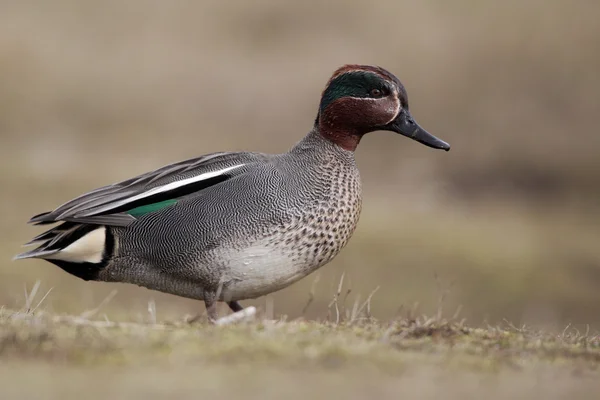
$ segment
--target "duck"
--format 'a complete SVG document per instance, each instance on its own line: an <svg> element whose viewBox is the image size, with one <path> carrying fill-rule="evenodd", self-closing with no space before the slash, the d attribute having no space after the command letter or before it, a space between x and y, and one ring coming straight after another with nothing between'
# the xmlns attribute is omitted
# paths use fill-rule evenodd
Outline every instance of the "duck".
<svg viewBox="0 0 600 400"><path fill-rule="evenodd" d="M287 151L280 154L253 152L216 152L168 165L132 178L87 192L49 211L31 217L29 223L35 225L55 225L26 243L38 247L18 255L14 259L42 259L83 280L125 283L204 302L207 318L213 322L218 319L217 302L225 302L233 312L243 311L240 301L256 298L284 289L330 262L345 247L356 228L362 208L361 181L355 158L355 151L364 135L376 131L392 131L435 149L450 150L450 145L419 126L410 113L406 89L396 76L382 67L368 65L348 64L336 69L323 89L312 129Z"/></svg>

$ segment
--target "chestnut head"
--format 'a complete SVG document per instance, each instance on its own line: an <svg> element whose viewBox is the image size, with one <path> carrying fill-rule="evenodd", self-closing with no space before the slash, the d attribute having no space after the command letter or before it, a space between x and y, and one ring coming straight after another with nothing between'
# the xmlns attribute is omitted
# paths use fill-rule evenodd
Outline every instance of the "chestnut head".
<svg viewBox="0 0 600 400"><path fill-rule="evenodd" d="M354 150L364 134L374 131L383 130L392 131L410 138L430 147L449 151L450 145L430 134L416 123L409 110L407 94L403 85L395 76L383 68L364 65L346 65L334 72L322 94L317 118L315 124L320 133L324 136L347 150Z"/></svg>

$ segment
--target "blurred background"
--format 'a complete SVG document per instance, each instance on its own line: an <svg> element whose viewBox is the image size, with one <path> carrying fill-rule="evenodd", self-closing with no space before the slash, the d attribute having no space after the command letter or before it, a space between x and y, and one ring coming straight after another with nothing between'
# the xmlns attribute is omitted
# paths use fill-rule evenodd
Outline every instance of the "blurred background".
<svg viewBox="0 0 600 400"><path fill-rule="evenodd" d="M112 318L145 319L149 302L155 301L158 319L174 319L204 311L202 303L123 284L86 283L41 260L11 262L23 243L42 230L26 225L27 219L84 192L179 160L221 150L286 151L311 129L322 88L334 69L346 63L377 64L398 75L408 90L413 115L424 128L453 145L449 154L433 150L388 132L371 133L363 140L356 154L364 182L364 209L356 234L338 258L315 274L277 294L248 303L294 318L300 316L313 290L314 299L304 316L324 320L341 276L345 272L343 296L349 288L348 307L379 287L371 302L374 317L389 319L418 304L418 312L435 313L441 297L445 315L452 316L458 308L471 325L495 324L507 319L515 323L562 330L567 323L600 330L600 103L600 2L548 0L510 1L435 0L421 1L217 1L18 1L0 0L0 223L0 307L17 308L24 306L24 290L40 280L40 294L52 289L42 307L58 313L79 313L95 307L115 288L118 294L102 309Z"/></svg>

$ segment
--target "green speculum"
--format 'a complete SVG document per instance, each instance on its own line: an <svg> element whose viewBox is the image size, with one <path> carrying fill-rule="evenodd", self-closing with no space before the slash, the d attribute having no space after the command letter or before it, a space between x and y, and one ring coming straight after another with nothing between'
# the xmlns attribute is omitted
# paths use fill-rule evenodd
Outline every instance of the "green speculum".
<svg viewBox="0 0 600 400"><path fill-rule="evenodd" d="M155 212L161 209L169 206L174 204L178 201L174 199L170 199L154 203L140 206L127 211L125 212L130 215L137 218L144 215L150 213Z"/></svg>

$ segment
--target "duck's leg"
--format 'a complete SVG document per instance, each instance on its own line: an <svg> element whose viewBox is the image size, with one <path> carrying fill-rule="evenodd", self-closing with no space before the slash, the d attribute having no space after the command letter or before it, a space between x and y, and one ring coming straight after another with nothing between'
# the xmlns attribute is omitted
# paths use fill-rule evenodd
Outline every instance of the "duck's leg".
<svg viewBox="0 0 600 400"><path fill-rule="evenodd" d="M239 302L235 301L234 301L227 302L227 303L230 309L234 312L238 312L243 310L244 308Z"/></svg>
<svg viewBox="0 0 600 400"><path fill-rule="evenodd" d="M216 297L215 293L205 292L204 296L204 300L207 313L209 322L211 323L215 323L215 322L218 318Z"/></svg>

